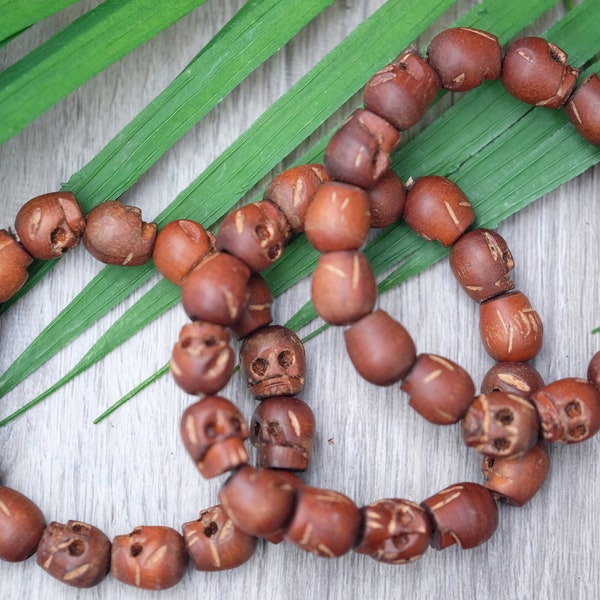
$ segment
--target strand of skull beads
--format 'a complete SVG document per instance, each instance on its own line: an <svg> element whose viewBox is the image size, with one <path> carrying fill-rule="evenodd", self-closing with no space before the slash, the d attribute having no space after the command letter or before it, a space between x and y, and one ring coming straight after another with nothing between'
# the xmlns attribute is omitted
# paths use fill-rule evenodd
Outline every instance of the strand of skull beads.
<svg viewBox="0 0 600 600"><path fill-rule="evenodd" d="M113 201L100 204L85 219L72 193L51 193L25 203L14 222L18 238L4 229L0 233L0 301L7 301L24 283L31 258L55 259L83 239L85 247L103 263L137 265L152 256L159 272L182 288L182 304L193 321L184 326L173 352L171 369L176 382L187 392L204 397L186 409L180 422L183 442L204 478L233 472L219 492L220 504L200 513L200 519L183 525L183 535L169 527L140 527L111 541L94 526L76 521L46 524L42 511L30 500L10 487L0 487L0 559L22 561L37 552L37 563L59 580L79 588L97 585L109 572L124 583L147 589L166 589L182 579L190 558L199 571L237 567L253 555L259 536L275 543L286 539L319 556L337 557L353 549L386 563L413 562L430 546L440 549L456 544L468 549L484 542L496 531L498 519L497 499L521 506L536 494L550 470L546 442L574 443L590 438L600 429L600 351L589 362L587 380L569 377L546 385L530 363L542 345L542 321L510 279L514 260L503 237L487 229L472 229L474 214L468 199L453 182L438 176L423 177L406 187L390 169L390 154L399 142L401 132L417 122L442 88L465 92L487 79L501 78L509 93L530 104L564 109L585 140L600 146L600 79L593 74L576 86L578 71L568 65L564 51L540 38L525 38L514 43L504 57L496 36L478 30L461 28L444 31L431 41L426 60L412 49L372 77L364 90L364 103L334 135L325 152L325 165L304 165L284 171L271 182L262 201L238 209L223 221L216 238L191 220L173 221L156 236L156 225L142 222L140 211ZM321 255L312 280L312 299L319 315L330 324L344 326L348 356L361 376L378 386L400 383L418 414L435 424L460 423L464 441L484 455L485 485L465 482L451 486L420 503L392 497L359 508L342 493L305 485L294 472L307 470L316 422L310 408L296 396L304 389L305 349L293 331L271 324L271 294L260 272L278 258L290 237L303 231ZM458 364L437 355L417 354L412 338L400 323L376 306L376 282L361 248L370 227L383 227L402 216L418 234L451 247L450 264L457 281L480 306L480 332L485 349L498 362L485 376L479 396L469 375ZM240 368L259 404L249 428L236 406L216 394L228 383L235 367L229 332L242 339ZM257 468L251 467L244 442L249 436L257 449Z"/></svg>

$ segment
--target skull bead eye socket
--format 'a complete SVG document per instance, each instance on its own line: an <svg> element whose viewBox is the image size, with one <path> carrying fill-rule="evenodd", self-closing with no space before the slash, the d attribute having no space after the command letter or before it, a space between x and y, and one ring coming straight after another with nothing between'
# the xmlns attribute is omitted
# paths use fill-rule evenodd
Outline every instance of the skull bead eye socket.
<svg viewBox="0 0 600 600"><path fill-rule="evenodd" d="M510 425L513 422L514 418L513 412L509 408L504 408L497 411L494 416L495 420L502 424L504 426Z"/></svg>
<svg viewBox="0 0 600 600"><path fill-rule="evenodd" d="M263 358L256 358L251 364L251 370L253 374L257 377L261 377L265 375L268 369L269 365L268 361Z"/></svg>
<svg viewBox="0 0 600 600"><path fill-rule="evenodd" d="M269 230L266 226L262 224L258 224L255 228L255 233L257 237L260 241L264 241L269 239L271 235L270 234Z"/></svg>
<svg viewBox="0 0 600 600"><path fill-rule="evenodd" d="M210 439L214 438L216 435L216 430L215 423L213 422L208 422L205 426L205 432L206 436Z"/></svg>
<svg viewBox="0 0 600 600"><path fill-rule="evenodd" d="M573 400L567 404L564 409L566 414L569 418L574 418L582 415L583 412L581 404L578 400Z"/></svg>
<svg viewBox="0 0 600 600"><path fill-rule="evenodd" d="M235 416L230 418L230 424L236 433L240 433L242 429L242 425L239 419L239 418L235 417Z"/></svg>
<svg viewBox="0 0 600 600"><path fill-rule="evenodd" d="M281 434L281 429L280 424L276 421L269 421L266 428L267 433L270 438L278 438Z"/></svg>
<svg viewBox="0 0 600 600"><path fill-rule="evenodd" d="M75 557L83 555L85 551L85 543L80 540L75 540L70 543L67 549L69 555Z"/></svg>
<svg viewBox="0 0 600 600"><path fill-rule="evenodd" d="M278 362L280 366L284 368L288 368L293 365L295 361L295 357L292 351L288 350L283 350L285 351L280 352L278 356Z"/></svg>

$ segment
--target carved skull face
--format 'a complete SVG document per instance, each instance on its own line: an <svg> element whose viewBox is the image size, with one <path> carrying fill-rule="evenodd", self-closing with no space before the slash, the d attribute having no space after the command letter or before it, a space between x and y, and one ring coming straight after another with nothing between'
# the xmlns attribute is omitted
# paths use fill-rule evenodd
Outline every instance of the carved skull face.
<svg viewBox="0 0 600 600"><path fill-rule="evenodd" d="M303 471L307 469L312 452L315 426L315 419L312 411L307 404L300 400L290 397L276 397L261 401L254 414L251 425L251 442L257 449L257 464L261 467L279 468L295 471Z"/></svg>
<svg viewBox="0 0 600 600"><path fill-rule="evenodd" d="M282 326L276 325L261 328L247 338L243 343L240 350L240 364L241 370L246 379L249 391L258 399L286 395L292 396L300 393L304 385L306 368L304 347L300 339L290 330Z"/></svg>
<svg viewBox="0 0 600 600"><path fill-rule="evenodd" d="M499 391L479 395L472 403L462 421L462 434L466 444L487 456L506 456L521 455L534 445L538 436L539 422L535 408L527 399L517 395Z"/></svg>
<svg viewBox="0 0 600 600"><path fill-rule="evenodd" d="M181 433L185 447L204 477L209 478L223 473L242 464L246 464L248 460L248 455L243 442L249 437L249 430L240 411L227 399L217 396L208 396L187 408L181 418Z"/></svg>

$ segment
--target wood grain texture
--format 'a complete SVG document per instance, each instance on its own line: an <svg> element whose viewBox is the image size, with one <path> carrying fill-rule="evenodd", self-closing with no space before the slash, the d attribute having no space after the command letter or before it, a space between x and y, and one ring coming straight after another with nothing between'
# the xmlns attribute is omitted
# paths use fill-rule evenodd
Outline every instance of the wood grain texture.
<svg viewBox="0 0 600 600"><path fill-rule="evenodd" d="M166 362L185 317L179 306L44 403L0 431L0 481L27 494L43 508L48 520L64 521L73 518L94 523L112 537L145 523L178 526L197 517L199 510L214 505L221 480L203 481L179 441L179 415L191 400L166 376L96 427L91 423L105 408ZM319 559L288 544L259 546L256 556L244 566L227 573L188 573L177 587L161 593L161 598L250 599L293 598L357 599L398 597L463 599L488 598L596 598L600 592L597 543L600 484L596 457L600 441L596 438L574 447L553 446L551 477L531 503L520 509L500 505L500 527L490 542L466 552L454 547L442 552L430 550L416 563L395 568L353 553L336 560ZM313 464L304 478L313 485L341 490L361 505L383 497L402 497L419 501L458 481L481 481L481 457L464 448L457 426L434 427L411 411L397 386L378 390L359 379L345 354L341 329L331 329L307 344L308 374L304 397L314 409L318 425ZM29 198L56 188L98 152L179 71L241 5L241 0L213 0L81 88L0 148L1 224L10 225L20 205ZM584 376L590 356L600 348L600 337L589 332L599 324L600 169L594 168L506 221L499 227L516 257L516 286L526 292L545 322L545 345L535 364L547 381L567 376ZM281 52L248 79L148 172L122 199L152 218L311 65L379 5L382 0L348 0L334 4ZM478 382L491 364L478 339L476 306L458 289L446 260L380 298L379 304L406 324L420 351L436 352L462 364ZM44 282L0 319L0 370L4 370L37 334L101 267L82 250L66 256ZM19 565L0 563L0 594L3 599L136 599L149 595L108 578L99 587L81 593L50 578L31 559ZM118 308L1 401L2 416L38 394L73 365L122 310ZM0 52L2 68L94 3L83 1L38 26ZM309 297L309 283L305 280L276 302L275 318L282 323ZM236 377L224 392L250 418L255 404ZM475 2L464 0L435 25L435 31Z"/></svg>

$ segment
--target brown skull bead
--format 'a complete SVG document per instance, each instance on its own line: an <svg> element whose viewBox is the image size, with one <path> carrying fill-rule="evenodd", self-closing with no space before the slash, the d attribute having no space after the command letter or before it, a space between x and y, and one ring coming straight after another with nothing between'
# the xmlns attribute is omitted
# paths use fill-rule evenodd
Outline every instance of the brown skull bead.
<svg viewBox="0 0 600 600"><path fill-rule="evenodd" d="M472 447L484 455L504 457L524 454L537 442L539 431L539 421L537 413L531 402L520 396L503 392L491 392L476 397L464 416L461 425L462 435L467 446Z"/></svg>
<svg viewBox="0 0 600 600"><path fill-rule="evenodd" d="M499 362L489 369L482 380L481 389L481 393L488 393L494 391L501 391L519 395L527 398L544 385L544 381L541 375L533 366L528 363L522 362Z"/></svg>
<svg viewBox="0 0 600 600"><path fill-rule="evenodd" d="M99 584L106 576L110 567L111 545L110 541L104 533L92 525L71 520L64 524L53 522L48 525L45 530L37 550L37 564L53 577L70 586L81 588L88 588Z"/></svg>
<svg viewBox="0 0 600 600"><path fill-rule="evenodd" d="M249 430L240 411L228 400L219 396L208 396L187 408L184 412L181 419L181 434L185 448L193 459L202 475L206 478L210 478L247 463L249 458L243 441L249 438Z"/></svg>
<svg viewBox="0 0 600 600"><path fill-rule="evenodd" d="M375 185L367 190L369 202L369 209L371 217L371 227L376 228L383 228L399 220L403 214L406 196L406 189L402 180L394 171L389 170L378 179Z"/></svg>
<svg viewBox="0 0 600 600"><path fill-rule="evenodd" d="M565 444L577 443L590 438L600 430L600 390L590 382L580 378L565 378L549 384L540 389L531 396L531 400L535 406L540 416L542 433L545 440L549 442L559 442Z"/></svg>
<svg viewBox="0 0 600 600"><path fill-rule="evenodd" d="M257 463L258 467L278 468L293 471L305 471L308 467L313 447L315 427L315 420L313 412L308 405L299 399L287 396L281 396L265 399L257 406L250 425L251 437L251 442L257 449Z"/></svg>
<svg viewBox="0 0 600 600"><path fill-rule="evenodd" d="M419 505L405 499L381 499L360 509L363 516L363 532L359 543L354 550L359 553L366 554L378 561L390 564L401 564L417 560L426 550L430 544L432 533L432 524L425 510Z"/></svg>
<svg viewBox="0 0 600 600"><path fill-rule="evenodd" d="M274 325L259 329L245 339L240 349L240 368L249 390L257 400L275 396L291 396L298 395L304 387L306 368L305 353L304 346L296 334L287 328L279 325Z"/></svg>
<svg viewBox="0 0 600 600"><path fill-rule="evenodd" d="M600 146L600 78L596 72L584 78L575 90L565 106L565 112L572 123L582 137L590 143L596 146Z"/></svg>
<svg viewBox="0 0 600 600"><path fill-rule="evenodd" d="M246 300L243 306L238 320L233 323L229 326L230 331L238 338L242 338L247 336L258 329L271 323L273 319L271 310L273 301L273 297L266 281L259 273L253 273L250 277L247 283L247 289Z"/></svg>
<svg viewBox="0 0 600 600"><path fill-rule="evenodd" d="M590 382L600 389L600 350L593 355L588 366L587 373L587 377Z"/></svg>
<svg viewBox="0 0 600 600"><path fill-rule="evenodd" d="M0 232L0 302L5 302L21 289L28 277L27 267L32 263L33 259L28 253L7 230L2 229Z"/></svg>

